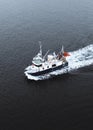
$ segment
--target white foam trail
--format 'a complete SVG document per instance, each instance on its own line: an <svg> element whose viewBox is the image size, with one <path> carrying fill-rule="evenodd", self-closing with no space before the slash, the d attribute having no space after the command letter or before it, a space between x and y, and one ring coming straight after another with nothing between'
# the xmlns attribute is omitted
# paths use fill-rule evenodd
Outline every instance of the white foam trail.
<svg viewBox="0 0 93 130"><path fill-rule="evenodd" d="M93 44L89 45L83 48L76 51L70 52L69 51L70 56L68 57L67 58L68 63L69 63L68 67L66 67L60 70L56 70L56 71L50 73L43 76L32 76L25 72L25 76L26 75L28 79L34 80L38 81L36 80L42 80L47 79L51 77L51 75L58 75L62 74L67 73L76 69L78 69L82 67L88 66L92 64L93 64Z"/></svg>

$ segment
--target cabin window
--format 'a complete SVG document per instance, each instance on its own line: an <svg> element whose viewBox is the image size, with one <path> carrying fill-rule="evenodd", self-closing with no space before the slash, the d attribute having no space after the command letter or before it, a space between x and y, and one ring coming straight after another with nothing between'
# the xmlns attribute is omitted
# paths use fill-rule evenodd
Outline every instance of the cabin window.
<svg viewBox="0 0 93 130"><path fill-rule="evenodd" d="M52 67L55 67L56 65L57 64L53 64Z"/></svg>
<svg viewBox="0 0 93 130"><path fill-rule="evenodd" d="M34 66L38 67L41 67L42 65L43 64L38 65L34 64L33 68Z"/></svg>

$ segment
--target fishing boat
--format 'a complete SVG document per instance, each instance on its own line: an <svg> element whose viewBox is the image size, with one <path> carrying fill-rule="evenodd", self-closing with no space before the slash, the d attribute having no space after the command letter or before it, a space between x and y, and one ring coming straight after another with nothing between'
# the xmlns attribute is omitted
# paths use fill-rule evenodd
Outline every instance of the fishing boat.
<svg viewBox="0 0 93 130"><path fill-rule="evenodd" d="M49 54L49 49L43 57L42 52L42 46L40 43L40 50L37 55L33 58L32 63L32 64L25 69L25 72L24 72L27 77L30 75L31 76L39 76L48 74L57 70L59 70L67 66L68 66L68 61L66 59L67 55L68 57L69 55L70 54L64 51L64 47L62 45L61 51L56 54L55 52Z"/></svg>

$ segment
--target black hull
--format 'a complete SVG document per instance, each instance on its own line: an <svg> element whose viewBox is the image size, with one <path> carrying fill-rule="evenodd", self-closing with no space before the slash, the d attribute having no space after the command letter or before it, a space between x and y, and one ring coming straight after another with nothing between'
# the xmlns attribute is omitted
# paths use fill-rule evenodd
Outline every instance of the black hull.
<svg viewBox="0 0 93 130"><path fill-rule="evenodd" d="M54 71L59 70L65 67L66 66L68 66L68 62L66 62L66 63L59 66L58 66L51 68L41 71L33 73L27 73L33 76L38 76L46 74Z"/></svg>

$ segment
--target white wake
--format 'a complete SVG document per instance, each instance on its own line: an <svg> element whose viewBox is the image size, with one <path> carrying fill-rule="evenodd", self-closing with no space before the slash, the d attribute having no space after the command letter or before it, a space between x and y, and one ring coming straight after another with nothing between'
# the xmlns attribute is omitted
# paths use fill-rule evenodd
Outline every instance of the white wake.
<svg viewBox="0 0 93 130"><path fill-rule="evenodd" d="M69 64L67 67L60 69L62 70L57 70L48 74L41 76L34 76L28 75L25 71L25 75L26 75L28 79L35 80L42 80L47 79L52 77L50 76L58 75L62 74L67 73L76 69L78 69L82 67L88 66L92 64L93 64L93 44L89 45L85 47L75 51L71 52L69 52L70 56L66 58L68 59L67 60Z"/></svg>

